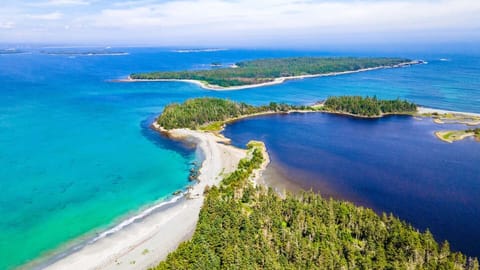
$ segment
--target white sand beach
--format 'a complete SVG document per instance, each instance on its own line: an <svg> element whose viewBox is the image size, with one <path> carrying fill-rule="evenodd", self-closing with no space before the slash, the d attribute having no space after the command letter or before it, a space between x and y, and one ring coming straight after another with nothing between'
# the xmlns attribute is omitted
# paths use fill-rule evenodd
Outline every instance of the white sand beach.
<svg viewBox="0 0 480 270"><path fill-rule="evenodd" d="M115 233L97 241L47 267L46 269L146 269L157 264L162 260L182 242L190 238L193 234L204 198L203 193L206 186L217 185L222 178L220 174L234 171L240 159L246 156L246 150L239 149L232 146L223 144L226 139L218 137L214 134L184 129L168 131L168 136L174 139L182 139L187 138L196 142L197 146L204 154L205 159L202 164L199 177L199 183L193 186L188 197L180 200L171 207L148 216L142 220L134 223ZM160 129L155 123L153 128Z"/></svg>
<svg viewBox="0 0 480 270"><path fill-rule="evenodd" d="M438 109L423 107L418 107L417 112L420 114L424 114L435 113L435 112L439 114L458 114L468 116L480 117L480 113L462 112L458 111L454 111Z"/></svg>
<svg viewBox="0 0 480 270"><path fill-rule="evenodd" d="M183 82L192 83L197 85L204 89L210 90L221 91L225 91L240 90L274 85L281 84L289 80L296 80L308 78L322 77L343 75L369 71L375 70L392 68L396 68L425 63L424 61L413 61L390 66L382 66L370 68L366 68L352 71L336 72L316 74L293 76L282 77L276 78L272 81L268 82L255 84L238 86L224 87L216 85L212 85L205 82L196 80L180 79L134 79L129 76L125 79L115 80L117 82L179 82Z"/></svg>

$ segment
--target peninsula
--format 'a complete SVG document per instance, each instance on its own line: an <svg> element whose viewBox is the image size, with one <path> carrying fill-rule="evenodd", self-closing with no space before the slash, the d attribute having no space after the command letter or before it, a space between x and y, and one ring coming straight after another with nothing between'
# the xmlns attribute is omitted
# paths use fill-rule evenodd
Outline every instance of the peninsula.
<svg viewBox="0 0 480 270"><path fill-rule="evenodd" d="M269 113L310 112L332 112L345 102L351 105L341 107L343 112L353 113L352 107L370 108L366 111L354 111L359 115L367 114L372 109L379 118L386 113L408 113L416 105L403 101L381 101L374 98L334 97L320 105L300 106L272 103L262 106L255 106L218 98L194 98L179 104L169 104L151 126L171 139L194 142L204 155L198 181L185 192L183 199L178 199L167 208L145 217L133 225L124 229L50 265L47 269L85 269L89 268L114 269L148 268L159 269L314 269L396 269L400 268L437 269L478 269L478 260L450 250L448 242L438 244L429 231L421 232L392 215L378 215L373 211L347 202L323 198L317 194L306 192L299 195L286 194L281 196L263 185L260 178L269 161L267 150L262 142L250 142L245 150L228 145L229 140L218 133L225 123L252 116Z"/></svg>
<svg viewBox="0 0 480 270"><path fill-rule="evenodd" d="M183 81L197 84L206 89L215 90L234 90L279 84L287 80L308 78L312 77L331 76L372 70L384 68L393 68L425 63L422 61L418 61L402 58L367 58L345 57L296 57L292 58L277 58L246 61L237 63L228 68L218 68L207 70L181 71L163 71L144 73L135 73L130 75L125 81L135 82L136 81Z"/></svg>

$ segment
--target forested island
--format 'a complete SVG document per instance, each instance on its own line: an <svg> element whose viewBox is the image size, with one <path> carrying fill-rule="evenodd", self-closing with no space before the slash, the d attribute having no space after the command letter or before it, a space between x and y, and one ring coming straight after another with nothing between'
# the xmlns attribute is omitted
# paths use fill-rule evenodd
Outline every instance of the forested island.
<svg viewBox="0 0 480 270"><path fill-rule="evenodd" d="M286 79L293 78L300 78L327 75L333 75L387 67L397 67L421 63L423 61L414 61L404 58L368 58L346 57L295 57L293 58L283 58L265 59L246 61L237 63L230 68L217 68L209 70L179 71L164 71L144 73L134 73L129 76L129 80L180 80L195 81L200 83L205 87L212 89L218 89L257 85L262 85L277 82L279 83Z"/></svg>
<svg viewBox="0 0 480 270"><path fill-rule="evenodd" d="M310 106L297 106L272 102L268 105L262 106L255 106L240 102L236 102L224 99L204 97L206 98L196 98L190 99L181 104L171 104L165 107L164 111L157 120L158 124L166 129L183 128L211 130L217 129L226 122L244 116L248 116L263 113L288 112L292 110L311 110Z"/></svg>
<svg viewBox="0 0 480 270"><path fill-rule="evenodd" d="M113 56L128 55L128 53L127 52L119 51L97 50L87 51L77 51L65 50L61 50L59 51L40 51L41 54L51 55L55 55L76 56Z"/></svg>
<svg viewBox="0 0 480 270"><path fill-rule="evenodd" d="M166 129L182 128L199 129L213 131L218 131L226 123L244 117L261 114L297 112L321 112L345 114L351 115L357 117L380 117L387 114L411 114L416 112L417 106L413 103L403 100L398 99L394 100L380 100L375 97L345 96L339 97L329 97L324 103L311 106L300 105L291 105L283 103L270 102L268 105L259 106L255 106L240 102L236 102L224 99L214 98L198 98L190 99L181 104L171 104L166 107L161 115L157 120L158 124Z"/></svg>
<svg viewBox="0 0 480 270"><path fill-rule="evenodd" d="M252 173L263 163L265 156L257 143L250 143L248 156L240 161L235 171L223 177L222 182L217 186L206 187L204 191L206 195L193 238L183 243L154 269L473 269L479 269L478 260L450 250L448 242L438 243L429 231L421 232L390 214L378 215L369 209L355 206L351 203L332 199L326 199L317 194L306 192L299 195L286 194L282 197L272 190L261 185L255 185L250 181ZM191 100L184 103L167 106L158 120L159 124L168 123L170 128L195 128L207 125L213 121L219 121L247 113L256 113L259 108L230 101L204 98Z"/></svg>

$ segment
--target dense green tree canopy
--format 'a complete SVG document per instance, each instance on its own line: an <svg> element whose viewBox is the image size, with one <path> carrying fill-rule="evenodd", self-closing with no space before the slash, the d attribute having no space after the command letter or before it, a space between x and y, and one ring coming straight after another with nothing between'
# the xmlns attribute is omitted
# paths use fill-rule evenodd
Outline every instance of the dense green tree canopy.
<svg viewBox="0 0 480 270"><path fill-rule="evenodd" d="M305 109L305 106L295 106L272 102L268 105L264 106L254 106L243 103L234 102L229 100L204 97L206 98L198 98L190 99L181 104L172 104L167 106L161 115L157 120L160 125L166 129L181 128L186 128L195 129L212 122L223 121L241 116L262 112L272 111L273 112L288 111L292 109Z"/></svg>
<svg viewBox="0 0 480 270"><path fill-rule="evenodd" d="M345 113L361 116L380 116L384 114L389 114L412 113L416 112L417 108L416 104L403 100L398 99L394 100L380 100L375 97L347 96L342 96L338 97L329 97L324 104L324 109L336 112Z"/></svg>
<svg viewBox="0 0 480 270"><path fill-rule="evenodd" d="M176 251L168 255L167 259L153 269L339 269L478 269L478 259L469 258L460 253L450 251L449 243L437 244L429 230L422 233L391 215L377 215L372 210L355 206L351 203L325 198L311 192L304 193L299 196L287 195L283 199L271 189L266 190L263 186L253 186L248 179L254 169L259 167L263 159L262 153L254 144L250 144L250 157L241 161L237 171L224 178L220 186L206 190L207 194L193 238L189 241L182 243Z"/></svg>
<svg viewBox="0 0 480 270"><path fill-rule="evenodd" d="M167 71L130 74L131 79L142 79L146 80L161 79L185 79L203 81L209 84L224 87L238 86L262 83L273 81L275 78L304 75L323 74L336 72L355 71L366 68L385 67L411 62L411 60L402 58L376 58L332 57L328 58L322 57L296 57L292 58L282 58L264 59L241 62L236 64L237 68L218 68L210 70L176 71Z"/></svg>

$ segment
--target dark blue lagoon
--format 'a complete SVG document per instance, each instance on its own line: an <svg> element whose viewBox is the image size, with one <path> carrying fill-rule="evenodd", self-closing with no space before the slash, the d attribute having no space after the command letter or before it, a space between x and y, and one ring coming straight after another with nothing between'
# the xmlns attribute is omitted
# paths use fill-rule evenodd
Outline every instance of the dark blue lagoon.
<svg viewBox="0 0 480 270"><path fill-rule="evenodd" d="M480 200L480 143L470 139L451 144L440 141L433 134L435 130L466 127L457 125L446 126L435 124L430 118L418 119L406 116L395 116L378 119L360 119L343 116L318 113L296 114L267 116L242 120L228 126L224 132L225 136L230 137L235 145L241 146L251 139L261 140L265 142L272 159L271 165L277 169L276 176L281 175L294 186L317 191L324 195L352 201L359 205L370 207L379 212L391 212L422 230L429 228L439 241L448 239L453 249L464 251L470 255L480 256Z"/></svg>

